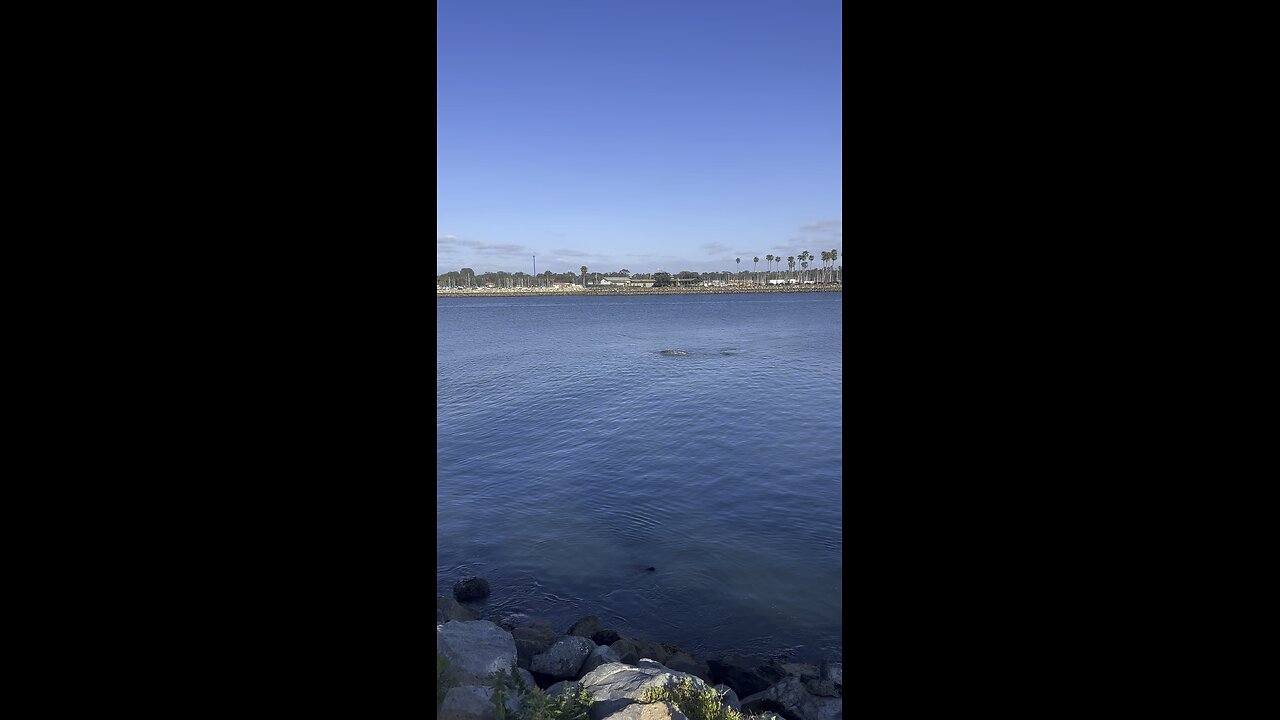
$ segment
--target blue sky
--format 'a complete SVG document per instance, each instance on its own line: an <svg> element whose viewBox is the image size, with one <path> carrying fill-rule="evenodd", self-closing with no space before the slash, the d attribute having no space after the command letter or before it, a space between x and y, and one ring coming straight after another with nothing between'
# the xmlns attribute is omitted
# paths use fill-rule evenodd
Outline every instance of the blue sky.
<svg viewBox="0 0 1280 720"><path fill-rule="evenodd" d="M477 271L531 271L535 253L538 271L576 271L584 263L593 272L709 271L752 267L751 257L796 255L807 249L813 254L842 247L842 15L839 0L650 0L643 2L616 0L437 0L437 274L467 266Z"/></svg>

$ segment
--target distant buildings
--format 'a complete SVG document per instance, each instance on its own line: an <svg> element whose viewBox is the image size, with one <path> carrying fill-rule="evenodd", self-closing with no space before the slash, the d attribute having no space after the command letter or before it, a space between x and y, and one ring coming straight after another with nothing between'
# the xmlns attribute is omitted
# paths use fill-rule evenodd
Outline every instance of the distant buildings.
<svg viewBox="0 0 1280 720"><path fill-rule="evenodd" d="M637 287L646 288L654 286L654 279L647 279L633 278L622 276L608 276L600 278L599 286L624 287Z"/></svg>

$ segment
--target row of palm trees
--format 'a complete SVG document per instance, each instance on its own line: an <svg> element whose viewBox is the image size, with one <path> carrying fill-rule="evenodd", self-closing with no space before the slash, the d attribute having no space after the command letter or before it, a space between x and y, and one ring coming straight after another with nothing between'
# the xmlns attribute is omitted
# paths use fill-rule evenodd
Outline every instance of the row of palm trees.
<svg viewBox="0 0 1280 720"><path fill-rule="evenodd" d="M823 272L822 276L823 282L830 282L835 279L835 263L839 257L836 248L829 251L821 251L821 259L823 263ZM816 258L806 249L799 254L799 259L804 279L808 279L809 261ZM782 257L769 254L765 258L770 265L766 275L773 270L771 265L775 262L779 264L779 271L781 267ZM789 270L795 278L796 256L788 256L787 260ZM759 257L753 257L753 262L758 270ZM736 265L741 266L741 258L735 258Z"/></svg>

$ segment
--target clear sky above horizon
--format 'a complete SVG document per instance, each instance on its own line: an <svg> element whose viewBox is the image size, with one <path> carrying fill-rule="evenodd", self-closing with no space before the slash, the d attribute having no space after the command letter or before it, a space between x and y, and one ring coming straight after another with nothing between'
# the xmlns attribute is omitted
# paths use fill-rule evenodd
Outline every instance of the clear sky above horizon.
<svg viewBox="0 0 1280 720"><path fill-rule="evenodd" d="M786 256L838 249L842 258L842 15L839 0L709 0L626 2L619 0L437 0L437 274L469 266L477 271L531 272L537 255L537 270L611 272L750 270L756 256L763 271L767 254Z"/></svg>

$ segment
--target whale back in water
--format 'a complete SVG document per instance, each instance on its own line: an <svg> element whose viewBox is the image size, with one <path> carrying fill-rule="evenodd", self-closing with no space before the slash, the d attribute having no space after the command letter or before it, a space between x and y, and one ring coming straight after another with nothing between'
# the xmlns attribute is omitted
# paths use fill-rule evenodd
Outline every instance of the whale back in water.
<svg viewBox="0 0 1280 720"><path fill-rule="evenodd" d="M667 349L659 351L659 354L673 356L677 356L688 355L689 353L685 351L677 349Z"/></svg>

